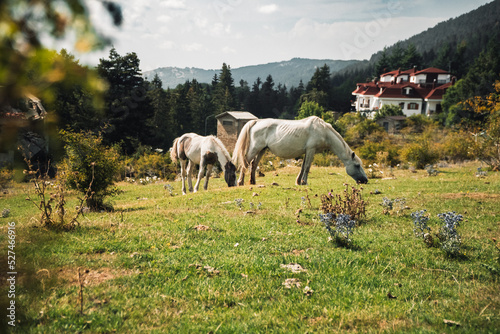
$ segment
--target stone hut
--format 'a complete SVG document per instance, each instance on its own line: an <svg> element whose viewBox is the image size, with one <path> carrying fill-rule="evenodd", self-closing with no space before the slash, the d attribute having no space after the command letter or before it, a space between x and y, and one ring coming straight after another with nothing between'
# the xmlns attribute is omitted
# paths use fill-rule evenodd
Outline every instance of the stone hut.
<svg viewBox="0 0 500 334"><path fill-rule="evenodd" d="M231 154L233 151L239 134L244 125L249 121L258 118L251 113L244 111L227 111L216 116L217 122L217 136L223 143Z"/></svg>
<svg viewBox="0 0 500 334"><path fill-rule="evenodd" d="M385 129L385 131L389 133L389 134L393 134L398 133L406 119L406 116L387 116L377 120L376 122Z"/></svg>

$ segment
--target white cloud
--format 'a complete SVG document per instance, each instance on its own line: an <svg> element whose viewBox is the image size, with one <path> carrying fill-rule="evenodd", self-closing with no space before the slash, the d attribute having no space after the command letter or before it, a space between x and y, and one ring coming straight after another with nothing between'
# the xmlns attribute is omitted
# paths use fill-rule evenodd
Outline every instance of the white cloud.
<svg viewBox="0 0 500 334"><path fill-rule="evenodd" d="M197 52L202 50L203 49L203 45L199 43L193 43L189 44L186 44L182 45L182 50L189 52Z"/></svg>
<svg viewBox="0 0 500 334"><path fill-rule="evenodd" d="M167 50L173 49L175 45L175 42L166 40L168 41L164 41L158 46L160 49Z"/></svg>
<svg viewBox="0 0 500 334"><path fill-rule="evenodd" d="M232 33L231 32L231 25L229 24L225 24L221 22L217 22L219 23L208 24L202 31L203 35L208 35L212 37L218 37Z"/></svg>
<svg viewBox="0 0 500 334"><path fill-rule="evenodd" d="M409 17L381 17L365 22L343 22L325 23L319 22L309 19L304 19L298 20L288 34L288 40L293 41L296 45L300 45L301 50L296 49L295 52L301 52L303 57L338 59L359 59L368 58L374 53L382 50L384 46L391 45L399 41L410 37L434 25L440 21L439 19L422 17L409 19ZM410 21L414 24L408 25Z"/></svg>
<svg viewBox="0 0 500 334"><path fill-rule="evenodd" d="M226 54L235 54L238 52L235 49L228 46L226 46L222 48L222 52Z"/></svg>
<svg viewBox="0 0 500 334"><path fill-rule="evenodd" d="M146 33L142 35L143 40L144 39L157 40L161 38L161 34L155 33Z"/></svg>
<svg viewBox="0 0 500 334"><path fill-rule="evenodd" d="M186 7L185 1L183 0L164 0L159 4L163 7L173 9L185 9Z"/></svg>
<svg viewBox="0 0 500 334"><path fill-rule="evenodd" d="M270 5L265 5L260 7L258 10L260 13L267 14L271 14L277 11L278 10L278 6L275 4L268 4Z"/></svg>
<svg viewBox="0 0 500 334"><path fill-rule="evenodd" d="M171 21L172 19L172 17L168 15L161 15L159 16L158 16L156 20L161 23L167 23Z"/></svg>

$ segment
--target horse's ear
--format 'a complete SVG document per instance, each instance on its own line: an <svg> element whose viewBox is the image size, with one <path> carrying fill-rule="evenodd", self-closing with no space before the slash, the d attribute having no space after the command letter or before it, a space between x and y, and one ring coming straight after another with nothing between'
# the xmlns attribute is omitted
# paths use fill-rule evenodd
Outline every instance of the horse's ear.
<svg viewBox="0 0 500 334"><path fill-rule="evenodd" d="M351 156L352 160L356 159L355 158L355 154L353 151Z"/></svg>

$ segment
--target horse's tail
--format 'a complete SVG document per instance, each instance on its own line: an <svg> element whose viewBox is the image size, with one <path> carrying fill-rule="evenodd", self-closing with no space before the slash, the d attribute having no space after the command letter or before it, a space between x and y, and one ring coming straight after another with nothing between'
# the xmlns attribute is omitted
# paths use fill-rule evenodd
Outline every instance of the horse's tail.
<svg viewBox="0 0 500 334"><path fill-rule="evenodd" d="M240 133L237 140L233 153L233 164L239 167L244 167L242 168L247 169L249 164L246 157L250 144L250 130L255 124L257 120L251 120L245 124Z"/></svg>
<svg viewBox="0 0 500 334"><path fill-rule="evenodd" d="M181 137L179 137L174 140L173 145L170 151L170 155L172 162L177 162L178 158L178 150L177 145L180 138Z"/></svg>

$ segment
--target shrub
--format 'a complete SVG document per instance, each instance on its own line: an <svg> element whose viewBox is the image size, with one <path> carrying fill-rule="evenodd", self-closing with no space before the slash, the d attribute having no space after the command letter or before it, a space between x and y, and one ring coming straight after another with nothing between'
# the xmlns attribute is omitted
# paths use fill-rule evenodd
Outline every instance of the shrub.
<svg viewBox="0 0 500 334"><path fill-rule="evenodd" d="M472 142L469 134L464 131L459 131L457 132L452 132L448 133L443 142L442 146L443 158L446 158L453 162L458 162L471 159L473 156L471 149Z"/></svg>
<svg viewBox="0 0 500 334"><path fill-rule="evenodd" d="M352 243L351 236L353 232L356 225L356 221L352 220L350 215L344 214L340 214L336 215L332 213L328 213L324 214L319 214L320 219L324 224L332 239L339 244L344 245L349 245Z"/></svg>
<svg viewBox="0 0 500 334"><path fill-rule="evenodd" d="M402 198L390 199L386 197L385 196L382 200L381 206L385 209L383 209L383 214L390 214L392 210L395 210L395 213L399 215L401 213L408 208L405 206L406 202L404 198Z"/></svg>
<svg viewBox="0 0 500 334"><path fill-rule="evenodd" d="M411 217L413 218L413 222L414 226L413 229L415 237L419 238L421 237L428 246L433 246L433 240L430 234L431 228L427 225L429 218L426 214L426 210L422 210L411 213Z"/></svg>
<svg viewBox="0 0 500 334"><path fill-rule="evenodd" d="M477 133L473 141L474 145L472 152L474 152L475 157L488 165L493 170L500 170L500 81L496 81L494 85L495 92L492 93L484 98L480 97L476 97L465 102L470 106L475 113L485 116L486 120L481 131Z"/></svg>
<svg viewBox="0 0 500 334"><path fill-rule="evenodd" d="M402 149L401 155L403 160L407 162L412 163L418 169L423 169L427 165L431 165L435 163L439 160L439 154L432 147L429 141L424 141L422 142L416 142L408 144Z"/></svg>
<svg viewBox="0 0 500 334"><path fill-rule="evenodd" d="M324 152L322 153L316 154L313 161L313 165L317 166L326 167L330 167L334 166L335 167L339 167L343 165L342 161L335 155L328 152Z"/></svg>
<svg viewBox="0 0 500 334"><path fill-rule="evenodd" d="M376 121L387 116L404 116L404 114L401 107L398 105L388 104L384 104L381 109L377 110L374 116L374 120Z"/></svg>
<svg viewBox="0 0 500 334"><path fill-rule="evenodd" d="M367 163L378 163L385 166L395 166L400 162L399 153L399 149L397 145L392 144L390 140L374 141L370 140L366 140L363 145L358 148L359 155L362 160Z"/></svg>
<svg viewBox="0 0 500 334"><path fill-rule="evenodd" d="M316 116L321 117L323 112L324 112L324 108L320 106L318 102L312 101L304 101L300 107L298 111L298 114L296 118L297 120L309 117L310 116Z"/></svg>
<svg viewBox="0 0 500 334"><path fill-rule="evenodd" d="M337 215L344 214L349 215L353 220L360 221L366 217L366 207L367 203L362 198L361 192L362 188L358 189L353 186L351 187L347 184L345 184L345 190L343 191L344 195L339 194L332 195L333 190L327 194L323 194L321 197L321 204L320 208L325 214L330 213Z"/></svg>
<svg viewBox="0 0 500 334"><path fill-rule="evenodd" d="M2 217L0 218L8 218L10 214L10 209L4 208L2 211L0 216Z"/></svg>
<svg viewBox="0 0 500 334"><path fill-rule="evenodd" d="M358 112L356 113L347 113L343 115L335 122L335 124L334 128L344 137L348 129L358 124L364 120L366 118L361 115L362 114Z"/></svg>
<svg viewBox="0 0 500 334"><path fill-rule="evenodd" d="M132 162L134 168L137 172L136 177L144 178L145 177L152 177L156 176L164 179L168 179L173 180L176 174L176 170L175 166L172 162L168 154L163 154L155 152L147 152L142 155L136 160Z"/></svg>
<svg viewBox="0 0 500 334"><path fill-rule="evenodd" d="M489 116L487 125L484 130L476 134L476 137L471 146L474 157L485 163L493 170L500 171L500 110Z"/></svg>
<svg viewBox="0 0 500 334"><path fill-rule="evenodd" d="M431 126L436 123L435 121L429 118L424 115L418 114L414 115L412 115L406 118L405 123L405 128L403 132L406 133L422 133L425 129L426 127Z"/></svg>
<svg viewBox="0 0 500 334"><path fill-rule="evenodd" d="M428 176L436 176L438 175L440 171L436 169L435 169L434 165L428 165L426 166L425 167L425 168L428 174Z"/></svg>
<svg viewBox="0 0 500 334"><path fill-rule="evenodd" d="M444 224L441 228L438 236L441 242L441 247L448 255L452 256L456 256L460 254L461 241L461 237L456 229L460 225L460 221L462 221L463 217L462 215L458 215L454 212L449 212L445 213L437 214Z"/></svg>
<svg viewBox="0 0 500 334"><path fill-rule="evenodd" d="M0 190L6 189L11 181L13 177L13 171L9 169L5 168L1 168L0 171Z"/></svg>
<svg viewBox="0 0 500 334"><path fill-rule="evenodd" d="M28 170L24 171L31 183L33 183L33 188L35 196L28 194L27 199L32 202L41 214L39 221L42 225L48 228L63 230L73 230L78 224L78 218L83 212L85 208L83 204L91 195L90 185L79 199L79 203L74 210L67 210L65 196L66 194L65 179L60 177L55 180L50 179L48 172L42 173L38 170L34 170L32 165L27 158ZM63 174L62 171L59 175Z"/></svg>
<svg viewBox="0 0 500 334"><path fill-rule="evenodd" d="M422 210L411 213L414 225L413 229L415 237L420 238L421 236L423 240L429 247L433 246L440 247L449 256L460 256L461 238L456 228L460 225L460 221L462 221L463 217L462 215L458 215L454 212L441 213L437 215L442 221L444 223L436 235L437 239L433 238L430 233L431 229L427 224L429 220L428 216L425 215L426 210Z"/></svg>
<svg viewBox="0 0 500 334"><path fill-rule="evenodd" d="M377 161L377 152L379 152L384 151L385 147L384 147L383 143L378 142L374 142L367 140L363 145L359 147L359 156L364 162L369 163L373 163Z"/></svg>
<svg viewBox="0 0 500 334"><path fill-rule="evenodd" d="M385 131L379 124L374 121L370 119L366 119L362 121L347 129L345 135L344 140L351 145L356 146L362 145L366 139L370 139L373 141L378 141L382 140L388 135Z"/></svg>
<svg viewBox="0 0 500 334"><path fill-rule="evenodd" d="M118 190L114 185L115 179L119 172L119 154L117 148L103 146L101 134L94 134L89 131L76 133L62 130L60 133L65 144L65 151L66 155L60 166L59 172L63 174L65 178L67 186L80 192L86 192L90 187L91 191L91 195L86 201L87 206L92 210L111 209L104 204L104 199L109 196L117 194Z"/></svg>

